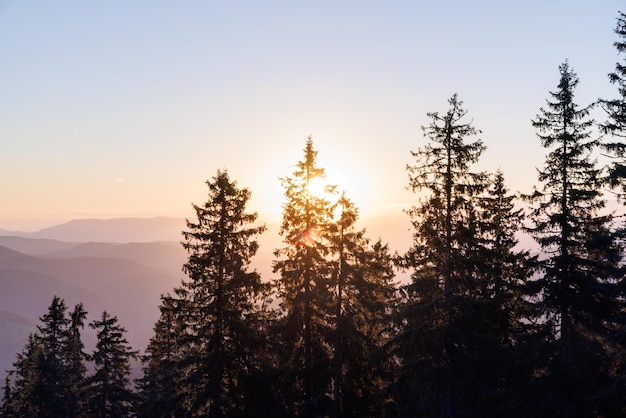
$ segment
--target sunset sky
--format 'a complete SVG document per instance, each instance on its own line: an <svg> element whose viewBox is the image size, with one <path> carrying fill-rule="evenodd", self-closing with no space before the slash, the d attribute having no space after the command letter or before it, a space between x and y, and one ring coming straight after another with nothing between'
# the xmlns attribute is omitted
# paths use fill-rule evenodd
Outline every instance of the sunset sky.
<svg viewBox="0 0 626 418"><path fill-rule="evenodd" d="M620 59L614 47L616 18L623 1L542 0L516 1L313 1L21 1L0 0L0 228L29 230L76 218L105 218L135 216L191 216L190 204L205 202L207 180L221 168L254 193L250 206L268 220L279 218L282 191L278 177L289 175L302 155L307 137L311 135L329 179L352 196L362 215L401 214L402 205L415 203L416 197L405 190L410 152L425 144L420 127L428 123L427 111L447 111L447 99L457 91L488 148L478 168L503 171L510 189L530 192L545 154L530 123L558 83L558 67L566 58L581 79L575 100L582 106L600 97L615 97L616 91L606 77Z"/></svg>

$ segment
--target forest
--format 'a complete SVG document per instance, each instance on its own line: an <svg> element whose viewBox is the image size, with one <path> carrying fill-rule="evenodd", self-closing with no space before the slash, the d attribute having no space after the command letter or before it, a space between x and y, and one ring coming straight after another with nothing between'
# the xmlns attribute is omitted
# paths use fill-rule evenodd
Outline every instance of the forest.
<svg viewBox="0 0 626 418"><path fill-rule="evenodd" d="M277 277L267 281L250 265L265 227L247 207L252 192L220 169L207 183L207 201L193 206L196 215L182 232L188 259L182 268L187 278L162 298L152 338L142 354L127 343L124 326L109 312L86 324L87 307L79 303L71 309L56 295L3 382L0 417L603 417L626 416L626 301L624 212L608 208L609 201L625 202L626 188L626 14L618 12L615 47L620 58L608 80L617 88L616 96L580 106L574 99L579 78L567 60L558 67L558 83L531 123L546 154L532 194L511 193L502 174L474 170L486 148L460 97L451 95L446 111L427 113L429 123L422 127L425 144L410 153L413 162L407 165L408 187L419 197L407 213L412 225L412 245L405 254L393 253L385 242L368 238L366 229L357 228L358 209L340 185L326 184L311 136L292 174L280 179L285 195L280 230L283 245L274 251L273 270ZM96 330L98 341L93 352L87 353L80 335L86 325ZM519 234L532 235L539 251L521 248ZM141 361L143 376L131 379L131 362ZM590 115L593 108L603 109L604 120L596 121ZM405 283L396 279L399 271L411 276Z"/></svg>

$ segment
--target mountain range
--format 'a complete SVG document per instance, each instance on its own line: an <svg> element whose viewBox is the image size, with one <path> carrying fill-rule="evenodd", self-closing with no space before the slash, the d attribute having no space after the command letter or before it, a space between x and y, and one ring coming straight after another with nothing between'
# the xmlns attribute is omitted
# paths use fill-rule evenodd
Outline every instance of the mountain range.
<svg viewBox="0 0 626 418"><path fill-rule="evenodd" d="M34 232L9 231L0 228L0 235L40 239L51 239L72 242L143 242L164 241L179 241L183 238L181 233L186 227L185 220L181 218L161 217L151 218L125 218L103 219L78 219L50 227Z"/></svg>
<svg viewBox="0 0 626 418"><path fill-rule="evenodd" d="M125 218L101 220L89 219L76 220L30 233L0 230L0 383L25 344L29 333L34 332L41 316L46 313L54 294L64 299L70 311L76 303L82 302L88 313L87 323L98 318L104 310L118 317L120 324L128 330L127 337L133 349L144 351L153 332L153 326L159 315L160 296L173 290L186 277L181 269L188 256L181 244L185 221L177 218L158 217L154 218ZM252 263L266 281L272 277L273 250L283 245L278 234L279 225L269 224L266 233L258 237L260 248ZM401 248L408 243L404 219L399 223L397 217L382 217L371 223L373 227L367 235L374 239L386 236L397 237L391 248ZM86 326L83 332L87 352L91 352L96 340L95 333Z"/></svg>
<svg viewBox="0 0 626 418"><path fill-rule="evenodd" d="M107 220L77 220L33 233L0 230L0 381L3 381L6 370L11 368L17 353L22 350L29 333L34 332L41 316L45 314L55 294L64 299L69 311L80 301L89 313L87 323L98 318L104 310L118 317L120 324L127 329L127 338L134 349L144 350L153 331L152 327L159 315L160 296L178 287L185 274L181 271L188 255L180 243L184 220L172 218L126 219ZM84 339L88 353L92 349L96 339L92 329L84 327Z"/></svg>

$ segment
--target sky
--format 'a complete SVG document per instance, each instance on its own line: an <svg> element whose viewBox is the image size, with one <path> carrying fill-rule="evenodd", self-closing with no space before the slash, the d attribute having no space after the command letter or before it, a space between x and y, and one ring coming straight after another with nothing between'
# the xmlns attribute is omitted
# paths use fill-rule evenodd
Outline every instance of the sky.
<svg viewBox="0 0 626 418"><path fill-rule="evenodd" d="M251 206L265 222L279 219L283 197L279 178L290 175L301 158L308 135L312 135L320 166L326 168L328 180L346 191L358 207L362 219L384 215L403 216L402 208L417 202L417 196L406 190L408 179L405 166L412 162L410 152L426 144L420 127L429 123L426 112L447 110L447 99L457 92L487 149L476 169L502 170L511 191L531 192L545 154L530 123L558 84L558 65L567 59L580 78L575 100L582 106L598 99L617 96L607 76L621 59L614 47L617 11L626 7L618 0L438 1L160 1L34 1L0 0L0 228L31 230L78 218L192 216L191 204L206 201L206 180L225 168L240 187L252 190Z"/></svg>

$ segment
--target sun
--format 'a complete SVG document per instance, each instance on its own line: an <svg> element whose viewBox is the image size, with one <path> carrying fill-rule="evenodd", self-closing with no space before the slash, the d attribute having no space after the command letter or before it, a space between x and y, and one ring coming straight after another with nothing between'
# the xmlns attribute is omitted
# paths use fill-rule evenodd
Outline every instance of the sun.
<svg viewBox="0 0 626 418"><path fill-rule="evenodd" d="M327 194L327 185L325 179L319 176L315 176L308 180L307 189L308 193L313 197L322 198Z"/></svg>

